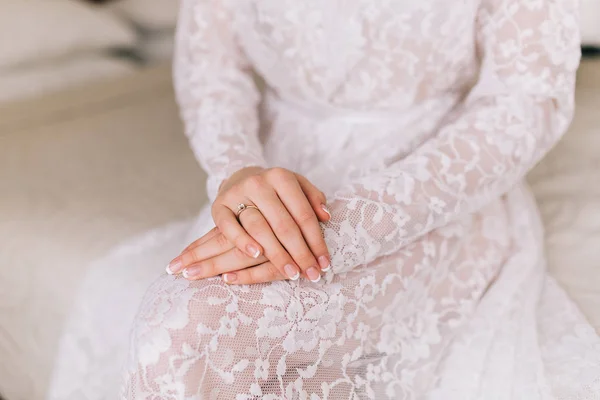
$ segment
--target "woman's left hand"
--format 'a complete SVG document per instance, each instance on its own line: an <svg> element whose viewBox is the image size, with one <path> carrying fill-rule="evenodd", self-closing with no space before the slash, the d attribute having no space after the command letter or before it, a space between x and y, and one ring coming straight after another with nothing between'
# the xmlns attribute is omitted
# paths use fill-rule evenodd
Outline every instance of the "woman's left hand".
<svg viewBox="0 0 600 400"><path fill-rule="evenodd" d="M254 258L247 255L231 243L225 237L217 228L214 228L205 235L191 244L176 258L171 262L180 263L184 267L183 276L190 280L197 280L221 275L225 282L231 284L245 284L264 283L288 279L264 256Z"/></svg>

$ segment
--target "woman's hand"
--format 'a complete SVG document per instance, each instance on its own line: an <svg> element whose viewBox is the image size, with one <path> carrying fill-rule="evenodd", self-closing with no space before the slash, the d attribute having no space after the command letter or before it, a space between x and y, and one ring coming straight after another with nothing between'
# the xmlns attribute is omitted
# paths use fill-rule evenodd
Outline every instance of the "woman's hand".
<svg viewBox="0 0 600 400"><path fill-rule="evenodd" d="M215 227L208 233L188 246L175 260L183 265L188 265L183 270L183 276L190 280L198 280L221 275L225 282L231 284L248 284L263 283L281 280L290 279L284 275L264 256L253 258L240 251Z"/></svg>
<svg viewBox="0 0 600 400"><path fill-rule="evenodd" d="M319 281L322 270L327 270L330 266L328 251L321 232L319 221L327 221L331 217L325 206L325 195L302 176L281 168L265 169L252 167L239 170L222 185L219 194L212 207L212 215L217 228L193 244L169 264L168 271L176 274L185 270L188 277L198 276L202 278L218 274L199 273L199 267L221 272L236 271L237 280L244 274L240 269L254 267L260 270L249 268L247 274L262 274L268 268L278 271L281 279L298 279L301 274L312 281ZM237 218L237 206L241 203L258 207L245 209ZM208 260L220 258L212 263L220 268L206 267Z"/></svg>

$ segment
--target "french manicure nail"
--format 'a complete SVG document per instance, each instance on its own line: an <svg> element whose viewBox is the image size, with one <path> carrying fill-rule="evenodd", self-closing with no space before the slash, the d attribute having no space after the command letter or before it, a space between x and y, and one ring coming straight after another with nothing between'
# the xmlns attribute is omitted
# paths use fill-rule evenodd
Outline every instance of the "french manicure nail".
<svg viewBox="0 0 600 400"><path fill-rule="evenodd" d="M317 282L321 279L321 275L319 271L314 267L310 267L306 272L307 277L308 277L311 282Z"/></svg>
<svg viewBox="0 0 600 400"><path fill-rule="evenodd" d="M203 269L204 268L200 265L196 265L185 269L184 268L183 275L186 279L191 278L193 279L196 278L202 277Z"/></svg>
<svg viewBox="0 0 600 400"><path fill-rule="evenodd" d="M330 220L331 218L332 217L330 212L326 206L325 204L321 204L321 206L322 210L328 214L329 218Z"/></svg>
<svg viewBox="0 0 600 400"><path fill-rule="evenodd" d="M246 248L248 255L256 259L257 258L261 255L259 254L261 254L259 249L253 245L250 244L246 246Z"/></svg>
<svg viewBox="0 0 600 400"><path fill-rule="evenodd" d="M319 266L321 267L321 271L323 272L327 272L331 269L331 265L329 260L327 256L321 256L318 258Z"/></svg>
<svg viewBox="0 0 600 400"><path fill-rule="evenodd" d="M170 275L178 274L182 266L182 263L178 260L176 261L174 260L166 266L166 272Z"/></svg>
<svg viewBox="0 0 600 400"><path fill-rule="evenodd" d="M237 279L237 275L234 273L226 273L222 275L223 280L227 283L232 283Z"/></svg>
<svg viewBox="0 0 600 400"><path fill-rule="evenodd" d="M299 279L300 275L299 269L293 265L292 264L288 264L284 266L284 270L289 279L294 281L298 279Z"/></svg>

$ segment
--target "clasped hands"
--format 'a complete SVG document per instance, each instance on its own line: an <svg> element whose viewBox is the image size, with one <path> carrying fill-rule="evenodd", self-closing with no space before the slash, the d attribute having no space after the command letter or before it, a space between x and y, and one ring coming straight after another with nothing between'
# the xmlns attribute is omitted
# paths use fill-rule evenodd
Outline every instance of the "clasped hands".
<svg viewBox="0 0 600 400"><path fill-rule="evenodd" d="M287 279L296 280L301 277L317 283L322 274L331 268L329 255L319 223L329 221L331 216L325 205L326 201L325 195L303 176L282 168L270 168L250 167L239 170L223 183L211 211L216 226L204 236L190 244L182 253L170 262L166 269L169 274L182 274L185 279L197 280L221 275L225 282L231 284L244 284L263 283ZM238 214L238 204L255 206L246 209Z"/></svg>

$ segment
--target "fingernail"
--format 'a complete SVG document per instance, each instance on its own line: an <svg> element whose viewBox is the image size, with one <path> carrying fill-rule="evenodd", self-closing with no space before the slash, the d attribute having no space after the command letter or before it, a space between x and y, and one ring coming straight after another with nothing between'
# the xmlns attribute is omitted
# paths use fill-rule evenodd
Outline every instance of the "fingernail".
<svg viewBox="0 0 600 400"><path fill-rule="evenodd" d="M178 274L182 266L182 263L178 260L174 260L166 266L166 272L170 275Z"/></svg>
<svg viewBox="0 0 600 400"><path fill-rule="evenodd" d="M300 278L300 274L299 270L295 266L291 264L288 264L284 266L284 270L289 279L294 281Z"/></svg>
<svg viewBox="0 0 600 400"><path fill-rule="evenodd" d="M182 274L184 278L189 279L193 279L199 277L201 273L201 269L199 268L188 268L184 269Z"/></svg>
<svg viewBox="0 0 600 400"><path fill-rule="evenodd" d="M246 248L248 255L256 259L257 258L261 255L259 254L261 254L259 249L253 245L250 244L246 246Z"/></svg>
<svg viewBox="0 0 600 400"><path fill-rule="evenodd" d="M328 209L325 204L321 204L321 206L322 210L328 214L329 218L330 220L331 218L331 214L329 210Z"/></svg>
<svg viewBox="0 0 600 400"><path fill-rule="evenodd" d="M319 264L322 272L326 272L330 270L331 269L331 265L329 260L327 256L320 256L318 259Z"/></svg>
<svg viewBox="0 0 600 400"><path fill-rule="evenodd" d="M226 273L222 275L223 280L227 283L232 283L237 279L237 275L234 273Z"/></svg>
<svg viewBox="0 0 600 400"><path fill-rule="evenodd" d="M319 271L314 267L310 267L306 272L307 277L308 277L311 282L317 282L321 279L321 275Z"/></svg>

